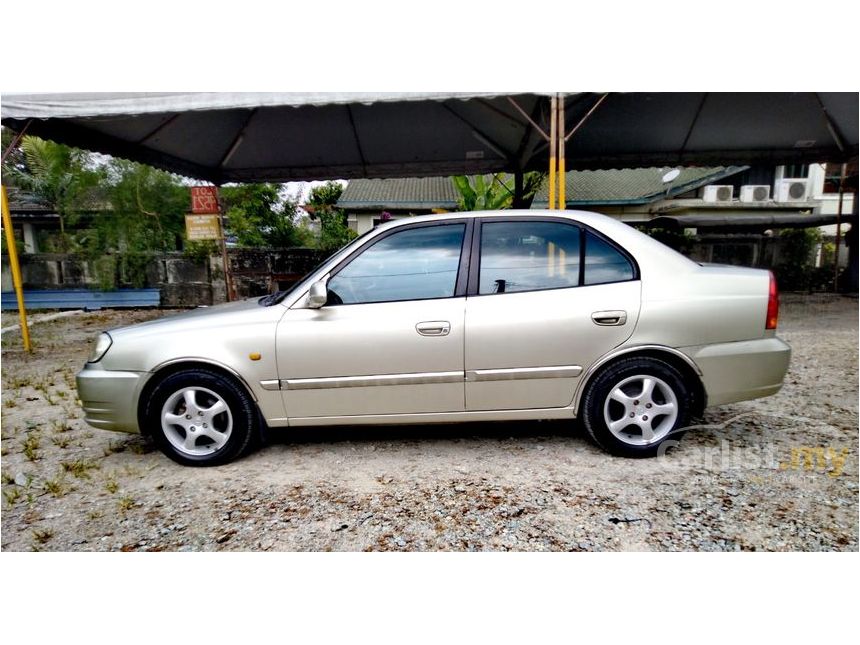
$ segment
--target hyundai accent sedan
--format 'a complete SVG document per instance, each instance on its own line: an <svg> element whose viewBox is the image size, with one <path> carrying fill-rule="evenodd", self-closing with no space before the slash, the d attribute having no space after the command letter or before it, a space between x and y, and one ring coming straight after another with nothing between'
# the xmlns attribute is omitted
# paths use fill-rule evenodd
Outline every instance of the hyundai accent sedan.
<svg viewBox="0 0 860 645"><path fill-rule="evenodd" d="M451 214L403 219L382 225L340 250L289 291L179 314L102 333L76 382L88 424L99 428L150 435L169 458L186 465L223 464L247 452L264 431L288 431L289 427L547 419L580 419L593 441L614 455L652 457L678 439L703 408L774 394L780 389L789 364L790 347L776 336L778 296L774 277L766 270L698 264L619 221L594 213L575 211L508 211Z"/></svg>

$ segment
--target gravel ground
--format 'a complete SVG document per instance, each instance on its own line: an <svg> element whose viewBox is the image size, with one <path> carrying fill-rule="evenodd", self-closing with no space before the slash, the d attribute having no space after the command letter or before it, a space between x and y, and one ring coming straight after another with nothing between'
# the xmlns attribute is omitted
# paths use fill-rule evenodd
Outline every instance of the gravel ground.
<svg viewBox="0 0 860 645"><path fill-rule="evenodd" d="M383 428L286 430L272 436L270 444L237 463L213 469L186 469L169 461L139 437L109 433L87 427L75 399L74 374L87 356L90 341L101 329L160 316L162 311L93 312L34 325L35 355L24 356L16 331L2 335L2 549L7 551L144 550L671 550L858 550L858 302L851 298L785 295L780 333L794 348L793 362L783 390L775 397L708 410L703 427L687 434L679 449L653 460L626 460L608 456L589 443L576 423L547 422ZM15 324L17 317L3 314L2 327Z"/></svg>

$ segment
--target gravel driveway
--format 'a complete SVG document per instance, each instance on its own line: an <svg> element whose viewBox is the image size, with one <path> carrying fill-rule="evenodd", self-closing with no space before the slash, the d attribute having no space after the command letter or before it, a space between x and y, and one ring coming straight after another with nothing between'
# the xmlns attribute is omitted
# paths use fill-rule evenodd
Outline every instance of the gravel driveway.
<svg viewBox="0 0 860 645"><path fill-rule="evenodd" d="M627 460L608 456L589 443L576 423L549 422L383 428L284 430L265 447L237 463L210 469L183 468L168 460L139 437L98 431L83 424L74 389L74 374L86 358L91 340L99 330L164 315L160 311L93 312L40 323L32 328L36 351L31 358L19 351L16 331L2 335L2 550L668 550L858 550L858 302L853 298L785 295L779 334L793 346L793 362L784 388L776 397L709 410L702 427L688 434L679 449L653 460ZM16 318L3 313L2 326L14 325Z"/></svg>

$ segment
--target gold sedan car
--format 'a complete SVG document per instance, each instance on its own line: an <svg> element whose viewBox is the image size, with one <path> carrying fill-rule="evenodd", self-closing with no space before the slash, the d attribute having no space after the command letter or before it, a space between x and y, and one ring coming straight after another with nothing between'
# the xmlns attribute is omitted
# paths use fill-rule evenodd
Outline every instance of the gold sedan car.
<svg viewBox="0 0 860 645"><path fill-rule="evenodd" d="M771 395L780 390L789 363L790 347L776 336L778 297L773 276L766 270L700 265L617 220L593 213L574 211L507 211L451 214L403 219L382 225L339 251L289 291L175 315L102 333L76 382L88 423L99 428L151 435L168 457L187 465L219 465L244 454L264 430L317 425L390 424L580 418L593 441L614 454L636 457L654 456L678 439L693 418L711 406Z"/></svg>

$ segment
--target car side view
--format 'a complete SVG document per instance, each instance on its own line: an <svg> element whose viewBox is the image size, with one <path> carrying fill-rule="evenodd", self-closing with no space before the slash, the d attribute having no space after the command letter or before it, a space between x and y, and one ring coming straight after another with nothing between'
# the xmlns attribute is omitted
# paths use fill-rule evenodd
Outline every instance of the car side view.
<svg viewBox="0 0 860 645"><path fill-rule="evenodd" d="M780 390L790 359L790 347L776 336L778 296L774 277L766 270L699 265L635 229L609 217L583 211L504 211L446 214L397 220L377 227L335 254L289 291L192 311L102 333L76 382L87 422L98 428L151 435L167 456L184 465L219 465L243 455L263 431L306 426L580 418L592 440L609 452L628 457L656 456L708 407L771 395Z"/></svg>

